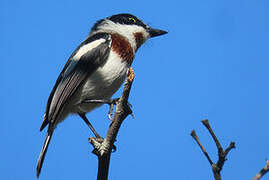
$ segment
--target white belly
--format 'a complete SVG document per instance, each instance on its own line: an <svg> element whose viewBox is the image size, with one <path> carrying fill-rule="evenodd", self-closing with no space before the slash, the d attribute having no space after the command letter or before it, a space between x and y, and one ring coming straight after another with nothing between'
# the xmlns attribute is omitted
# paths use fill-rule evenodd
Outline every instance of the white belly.
<svg viewBox="0 0 269 180"><path fill-rule="evenodd" d="M120 88L126 77L128 66L126 62L122 62L119 56L115 53L111 52L106 63L101 67L99 68L91 75L90 76L81 89L79 97L79 102L81 102L86 99L98 100L103 99L110 99L113 94ZM83 104L79 104L79 110L83 112L88 112L101 105L102 104L88 103L89 104L84 103Z"/></svg>

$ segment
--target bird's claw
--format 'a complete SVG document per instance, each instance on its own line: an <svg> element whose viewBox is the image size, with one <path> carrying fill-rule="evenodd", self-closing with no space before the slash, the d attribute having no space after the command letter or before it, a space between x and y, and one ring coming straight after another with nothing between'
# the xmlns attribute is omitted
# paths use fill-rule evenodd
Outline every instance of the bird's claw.
<svg viewBox="0 0 269 180"><path fill-rule="evenodd" d="M96 153L101 146L101 145L104 141L104 138L103 138L99 136L100 137L92 137L88 138L88 140L92 145L93 143L94 148L93 153L97 154ZM116 152L117 148L113 143L112 148L112 152Z"/></svg>
<svg viewBox="0 0 269 180"><path fill-rule="evenodd" d="M118 100L119 102L119 98L116 98L111 100L109 101L111 102L107 103L110 107L109 109L108 116L109 120L112 120L113 111L114 107L114 104L115 106Z"/></svg>
<svg viewBox="0 0 269 180"><path fill-rule="evenodd" d="M97 100L89 99L84 100L83 103L102 103L107 104L109 105L109 109L108 116L109 120L112 120L113 116L112 118L113 115L114 105L116 105L120 98L116 98L114 99L108 99L110 100L104 99L103 100L101 99ZM131 110L132 106L128 101L127 105L128 105ZM132 112L131 115L134 120L134 116Z"/></svg>
<svg viewBox="0 0 269 180"><path fill-rule="evenodd" d="M110 106L108 116L109 120L111 120L112 121L113 116L112 118L113 113L114 105L116 105L117 101L119 101L120 98L114 98L116 99L112 99L111 102L112 103L108 103ZM132 103L131 105L129 102L127 104L131 110L132 107ZM131 113L132 118L135 119L134 115L135 114Z"/></svg>

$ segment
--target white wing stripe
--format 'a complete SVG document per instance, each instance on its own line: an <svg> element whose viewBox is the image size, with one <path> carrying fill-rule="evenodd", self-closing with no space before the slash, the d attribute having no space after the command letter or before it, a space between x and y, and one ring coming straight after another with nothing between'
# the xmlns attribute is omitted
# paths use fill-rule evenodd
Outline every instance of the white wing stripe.
<svg viewBox="0 0 269 180"><path fill-rule="evenodd" d="M90 51L94 48L95 48L101 44L102 43L106 41L106 39L100 39L96 40L87 44L86 44L79 48L79 49L75 55L74 55L72 59L77 61L78 60L82 57L80 56L82 56L89 51Z"/></svg>

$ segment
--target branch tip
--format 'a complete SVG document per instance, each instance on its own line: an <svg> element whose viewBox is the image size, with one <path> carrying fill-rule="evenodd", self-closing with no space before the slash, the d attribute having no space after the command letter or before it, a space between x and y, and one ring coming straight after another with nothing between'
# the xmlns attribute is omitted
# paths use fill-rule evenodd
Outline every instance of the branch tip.
<svg viewBox="0 0 269 180"><path fill-rule="evenodd" d="M133 68L130 67L128 71L127 78L128 76L128 81L132 82L134 78L135 77Z"/></svg>
<svg viewBox="0 0 269 180"><path fill-rule="evenodd" d="M231 149L235 148L235 142L232 141L227 148L226 148L224 152L223 149L219 141L211 127L209 123L208 119L206 119L201 121L204 126L206 127L214 141L218 150L218 160L216 164L212 162L212 161L202 145L194 130L191 133L191 135L195 140L199 146L202 150L204 154L208 160L211 166L214 176L215 180L221 180L221 176L220 173L226 160L227 160L226 156L227 156Z"/></svg>
<svg viewBox="0 0 269 180"><path fill-rule="evenodd" d="M260 172L251 180L258 180L264 176L269 170L269 161L267 160L266 159L266 163L265 167L260 170Z"/></svg>
<svg viewBox="0 0 269 180"><path fill-rule="evenodd" d="M204 125L207 124L209 124L209 120L207 119L205 119L201 121Z"/></svg>
<svg viewBox="0 0 269 180"><path fill-rule="evenodd" d="M195 130L192 130L190 135L193 136L191 137L197 136Z"/></svg>

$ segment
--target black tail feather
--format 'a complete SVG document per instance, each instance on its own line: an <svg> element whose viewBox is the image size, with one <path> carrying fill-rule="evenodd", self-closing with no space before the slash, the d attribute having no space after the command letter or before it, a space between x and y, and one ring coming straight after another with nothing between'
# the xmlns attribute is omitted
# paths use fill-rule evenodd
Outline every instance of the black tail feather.
<svg viewBox="0 0 269 180"><path fill-rule="evenodd" d="M39 177L42 167L43 163L47 150L48 147L53 133L53 131L48 132L50 131L48 131L45 141L39 156L36 170L36 174L37 178Z"/></svg>

